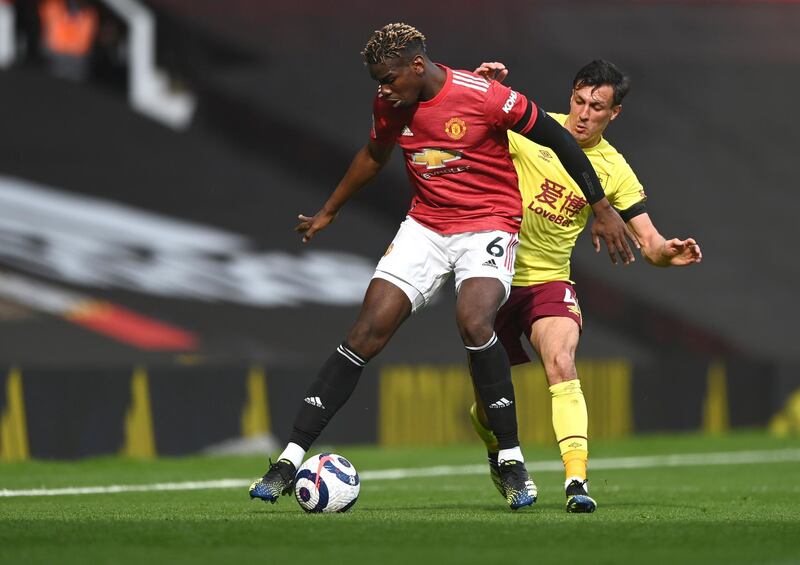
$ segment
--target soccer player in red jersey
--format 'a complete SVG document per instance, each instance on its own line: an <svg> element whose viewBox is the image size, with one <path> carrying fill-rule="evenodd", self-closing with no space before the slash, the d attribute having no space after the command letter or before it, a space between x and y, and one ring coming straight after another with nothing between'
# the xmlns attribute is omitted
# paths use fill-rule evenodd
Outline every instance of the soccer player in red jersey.
<svg viewBox="0 0 800 565"><path fill-rule="evenodd" d="M605 240L614 263L618 252L625 264L634 259L626 240L630 234L618 214L610 207L592 166L572 137L525 96L497 82L490 82L470 72L455 70L433 63L427 56L424 35L407 24L389 24L372 35L363 52L370 74L379 84L373 110L373 126L369 143L358 152L344 176L320 211L311 217L300 215L297 228L306 243L333 221L341 207L385 166L396 143L403 149L409 178L416 191L407 217L377 268L354 326L312 382L298 412L287 447L264 476L250 486L250 496L273 502L291 490L294 476L308 449L353 391L366 362L378 354L409 315L426 305L453 272L457 294L456 314L458 327L468 354L475 386L499 445L499 473L510 508L515 509L535 503L537 490L526 469L518 439L513 387L508 356L492 329L498 307L507 299L514 270L515 249L522 216L517 176L509 155L507 131L512 130L552 149L578 185L595 213L594 233Z"/></svg>

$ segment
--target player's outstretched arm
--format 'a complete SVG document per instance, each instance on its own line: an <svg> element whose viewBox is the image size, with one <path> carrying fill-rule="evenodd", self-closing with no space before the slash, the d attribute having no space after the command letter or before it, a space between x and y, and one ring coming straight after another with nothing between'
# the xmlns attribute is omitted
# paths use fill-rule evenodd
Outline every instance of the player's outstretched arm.
<svg viewBox="0 0 800 565"><path fill-rule="evenodd" d="M303 234L303 243L308 243L316 233L328 226L336 217L341 207L368 182L377 175L389 160L395 144L380 144L371 140L362 149L358 151L346 173L324 205L314 216L298 215L300 222L295 228L296 232Z"/></svg>
<svg viewBox="0 0 800 565"><path fill-rule="evenodd" d="M556 154L564 168L570 175L582 191L593 210L595 217L592 227L592 240L596 250L600 250L600 239L605 241L612 263L617 264L617 254L626 265L636 260L628 243L628 238L639 248L638 242L617 212L612 208L605 195L592 165L571 134L557 122L543 111L539 110L539 114L530 130L523 135L536 143L550 147Z"/></svg>
<svg viewBox="0 0 800 565"><path fill-rule="evenodd" d="M647 262L655 266L663 267L676 266L686 266L702 262L702 253L700 247L692 237L684 240L675 238L667 240L658 232L651 219L647 213L642 213L629 220L628 224L641 244L641 252Z"/></svg>

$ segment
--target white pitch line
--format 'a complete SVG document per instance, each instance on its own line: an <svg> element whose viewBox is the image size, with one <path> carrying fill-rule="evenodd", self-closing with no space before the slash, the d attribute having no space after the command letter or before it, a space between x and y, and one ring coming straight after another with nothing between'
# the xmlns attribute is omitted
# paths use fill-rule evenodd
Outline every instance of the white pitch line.
<svg viewBox="0 0 800 565"><path fill-rule="evenodd" d="M120 485L58 488L50 489L41 488L37 489L12 490L4 489L0 490L0 498L7 497L51 496L68 495L101 494L109 494L133 492L175 491L237 488L251 485L252 480L236 479L220 479L222 480L194 481L171 483L162 483L135 485Z"/></svg>
<svg viewBox="0 0 800 565"><path fill-rule="evenodd" d="M800 461L800 449L769 450L665 455L592 459L590 467L594 470L642 469L649 468L719 465L760 464ZM119 485L80 487L24 489L20 490L0 489L0 498L97 494L108 494L133 492L180 491L236 488L247 487L253 479L222 479L216 480L132 485ZM486 465L469 465L377 470L360 472L361 480L372 481L427 477L482 474L486 472ZM530 461L525 464L530 472L560 471L563 467L560 462L537 462Z"/></svg>

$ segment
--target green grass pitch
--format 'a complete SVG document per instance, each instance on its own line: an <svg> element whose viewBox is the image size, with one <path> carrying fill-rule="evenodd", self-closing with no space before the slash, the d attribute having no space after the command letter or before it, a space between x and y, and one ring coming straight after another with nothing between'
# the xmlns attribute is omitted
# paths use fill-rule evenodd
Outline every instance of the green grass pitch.
<svg viewBox="0 0 800 565"><path fill-rule="evenodd" d="M352 512L340 515L306 515L291 497L283 497L275 506L248 499L246 487L211 490L23 497L0 496L0 563L119 564L287 563L364 564L482 563L514 562L529 563L800 563L800 460L791 461L624 469L614 463L615 457L799 449L800 439L773 439L757 432L714 438L698 436L642 436L622 441L592 443L592 460L612 462L590 472L591 493L600 506L593 515L571 515L564 512L563 476L561 471L536 471L533 476L539 488L539 501L533 509L511 512L499 496L486 473L363 481L360 500ZM254 478L265 470L265 457L193 457L146 462L109 458L70 462L0 463L0 490L162 483L179 481ZM478 444L452 447L385 449L346 446L334 449L354 462L359 471L482 463L482 450ZM555 448L529 446L524 450L529 464L559 461Z"/></svg>

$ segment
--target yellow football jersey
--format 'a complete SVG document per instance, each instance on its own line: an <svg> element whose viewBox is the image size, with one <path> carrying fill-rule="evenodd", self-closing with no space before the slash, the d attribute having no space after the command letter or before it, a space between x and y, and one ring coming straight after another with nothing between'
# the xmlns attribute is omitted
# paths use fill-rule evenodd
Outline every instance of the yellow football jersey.
<svg viewBox="0 0 800 565"><path fill-rule="evenodd" d="M523 204L523 221L519 237L520 242L517 250L513 286L524 286L553 281L569 281L571 252L579 235L587 223L591 208L578 187L549 148L536 144L524 137L509 131L509 149L518 174ZM633 171L619 152L603 138L596 146L584 150L595 170L610 203L616 210L624 210L647 198L643 188ZM563 126L568 115L550 114L556 120Z"/></svg>

